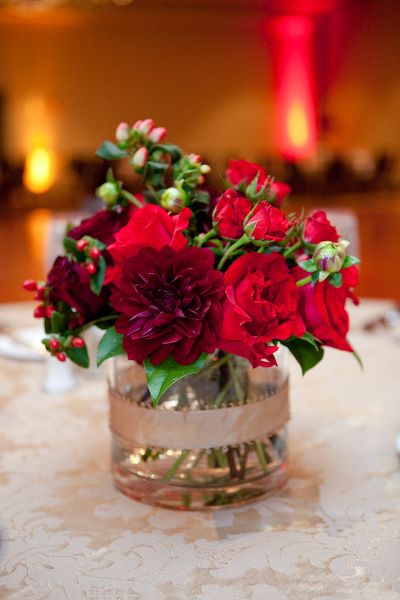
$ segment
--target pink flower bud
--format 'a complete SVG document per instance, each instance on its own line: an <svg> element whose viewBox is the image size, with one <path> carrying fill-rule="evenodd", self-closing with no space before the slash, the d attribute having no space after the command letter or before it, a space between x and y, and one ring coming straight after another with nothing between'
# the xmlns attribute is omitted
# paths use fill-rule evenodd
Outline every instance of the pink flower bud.
<svg viewBox="0 0 400 600"><path fill-rule="evenodd" d="M138 129L142 122L142 120L138 120L133 124L132 129Z"/></svg>
<svg viewBox="0 0 400 600"><path fill-rule="evenodd" d="M154 121L151 119L144 119L139 125L134 128L138 130L142 133L146 135L153 129L154 125Z"/></svg>
<svg viewBox="0 0 400 600"><path fill-rule="evenodd" d="M116 136L117 141L125 141L128 139L129 135L129 127L127 123L123 122L121 122L118 126L115 133L115 138Z"/></svg>
<svg viewBox="0 0 400 600"><path fill-rule="evenodd" d="M140 168L144 167L148 159L149 153L147 149L148 148L142 147L137 150L133 156L132 161L131 161L133 166L136 167Z"/></svg>
<svg viewBox="0 0 400 600"><path fill-rule="evenodd" d="M157 127L152 129L148 135L148 138L154 143L159 143L166 136L167 132L166 128L162 127Z"/></svg>

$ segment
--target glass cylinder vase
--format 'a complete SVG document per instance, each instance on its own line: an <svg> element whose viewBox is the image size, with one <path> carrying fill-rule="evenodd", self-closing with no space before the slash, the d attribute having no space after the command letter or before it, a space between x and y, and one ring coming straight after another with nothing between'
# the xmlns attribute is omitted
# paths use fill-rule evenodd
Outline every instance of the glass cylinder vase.
<svg viewBox="0 0 400 600"><path fill-rule="evenodd" d="M124 357L113 358L109 380L110 410L110 426L112 434L112 468L116 487L129 497L144 503L182 510L209 510L246 503L273 493L285 483L287 475L287 436L286 425L289 417L287 357L285 349L279 349L278 367L252 369L248 362L232 355L217 352L199 373L181 378L165 392L156 408L152 404L143 368Z"/></svg>

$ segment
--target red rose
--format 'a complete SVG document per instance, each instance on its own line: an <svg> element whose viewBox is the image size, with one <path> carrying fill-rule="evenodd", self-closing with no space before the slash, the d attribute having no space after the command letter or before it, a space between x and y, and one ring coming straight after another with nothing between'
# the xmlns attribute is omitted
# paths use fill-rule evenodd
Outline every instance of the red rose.
<svg viewBox="0 0 400 600"><path fill-rule="evenodd" d="M164 209L157 205L147 204L141 208L137 209L128 223L116 234L114 243L108 249L115 264L107 270L106 282L108 283L118 275L121 262L125 259L135 256L143 247L149 247L160 249L167 244L178 251L187 246L187 240L182 232L188 227L191 211L185 207L178 215L170 216Z"/></svg>
<svg viewBox="0 0 400 600"><path fill-rule="evenodd" d="M135 256L123 260L119 275L113 282L115 287L111 296L111 304L121 314L116 323L116 330L124 335L123 344L129 358L141 363L148 357L155 366L171 356L180 364L189 364L196 360L202 352L213 352L216 348L217 336L222 323L223 274L214 269L214 255L210 250L196 247L184 248L178 252L170 246L165 245L160 249L148 247L140 249Z"/></svg>
<svg viewBox="0 0 400 600"><path fill-rule="evenodd" d="M346 338L349 327L349 319L345 307L346 299L351 298L356 305L359 301L350 289L358 285L358 269L353 266L341 270L343 282L341 287L336 288L327 281L316 283L314 287L309 284L299 288L300 295L299 310L308 331L321 341L324 345L352 352L353 350ZM295 267L292 272L296 280L304 279L309 274L299 267Z"/></svg>
<svg viewBox="0 0 400 600"><path fill-rule="evenodd" d="M240 160L230 160L228 164L228 168L226 172L227 177L233 186L238 186L241 184L249 185L257 175L259 175L258 180L257 190L260 189L267 179L267 174L265 169L257 163L252 163L242 159Z"/></svg>
<svg viewBox="0 0 400 600"><path fill-rule="evenodd" d="M103 209L91 216L81 221L79 225L71 229L68 233L68 237L77 240L81 239L85 235L92 237L109 246L114 240L115 234L123 227L127 224L134 208L130 207L123 208L119 207L116 209Z"/></svg>
<svg viewBox="0 0 400 600"><path fill-rule="evenodd" d="M216 225L221 236L230 239L238 239L244 234L243 226L243 222L246 217L252 208L252 204L250 200L242 196L234 190L229 189L218 199L213 216L213 220Z"/></svg>
<svg viewBox="0 0 400 600"><path fill-rule="evenodd" d="M287 184L283 182L278 181L274 180L271 184L269 189L272 196L274 202L274 206L279 208L287 196L291 191L291 187Z"/></svg>
<svg viewBox="0 0 400 600"><path fill-rule="evenodd" d="M108 307L107 301L108 297L108 291L103 289L99 296L93 293L90 288L90 278L88 273L84 267L76 262L60 256L55 261L47 277L47 287L50 289L49 298L50 303L57 306L58 302L63 302L75 309L88 321L92 320L107 313Z"/></svg>
<svg viewBox="0 0 400 600"><path fill-rule="evenodd" d="M280 209L276 208L267 202L263 200L256 208L254 212L247 222L245 227L245 231L251 239L260 240L280 241L284 239L289 226L289 224L284 214Z"/></svg>
<svg viewBox="0 0 400 600"><path fill-rule="evenodd" d="M291 275L284 259L280 254L273 252L267 255L255 253L244 254L234 262L225 273L226 298L223 304L223 321L219 344L221 349L247 358L253 366L271 366L276 364L273 354L278 346L270 345L273 340L285 340L293 335L301 337L304 333L305 327L298 313L299 293L294 279Z"/></svg>
<svg viewBox="0 0 400 600"><path fill-rule="evenodd" d="M322 241L331 241L336 242L339 240L339 236L335 227L331 224L326 215L326 212L322 210L314 210L308 218L305 225L304 234L304 239L308 242L315 244L317 244Z"/></svg>

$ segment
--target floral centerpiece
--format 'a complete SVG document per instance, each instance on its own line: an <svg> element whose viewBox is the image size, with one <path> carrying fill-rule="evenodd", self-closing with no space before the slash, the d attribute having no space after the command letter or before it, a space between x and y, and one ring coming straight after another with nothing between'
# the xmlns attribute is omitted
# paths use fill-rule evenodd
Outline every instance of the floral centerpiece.
<svg viewBox="0 0 400 600"><path fill-rule="evenodd" d="M284 348L294 356L304 373L321 361L326 345L355 354L347 338L349 321L345 306L347 299L358 302L352 291L358 281L357 259L347 253L349 243L342 239L323 211L316 210L306 220L284 212L281 205L291 188L269 176L262 166L242 160L230 160L221 191L210 190L206 178L211 168L196 154L186 154L174 144L164 143L166 130L147 118L131 126L121 122L116 131L116 142L103 142L96 155L108 161L126 160L141 179L141 193L131 193L109 168L106 182L96 190L106 206L77 225L68 227L64 239L64 254L56 259L45 281L26 280L24 287L40 302L33 315L44 320L46 350L61 362L68 359L85 368L90 364L83 333L94 325L104 331L97 350L97 364L116 356L110 378L111 428L114 435L114 469L117 485L134 498L180 508L216 507L258 497L282 483L286 467L287 375L283 372Z"/></svg>

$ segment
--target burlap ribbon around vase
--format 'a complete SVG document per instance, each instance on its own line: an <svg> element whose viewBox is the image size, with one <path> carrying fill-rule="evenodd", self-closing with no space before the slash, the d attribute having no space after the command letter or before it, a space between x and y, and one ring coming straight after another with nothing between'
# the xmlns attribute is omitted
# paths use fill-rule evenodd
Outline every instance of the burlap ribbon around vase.
<svg viewBox="0 0 400 600"><path fill-rule="evenodd" d="M205 410L158 410L142 407L110 388L109 392L110 404L110 430L128 448L152 447L176 450L183 449L194 450L235 445L260 439L279 430L289 420L288 381L276 394L245 405Z"/></svg>

